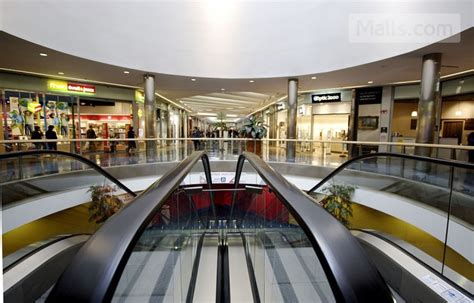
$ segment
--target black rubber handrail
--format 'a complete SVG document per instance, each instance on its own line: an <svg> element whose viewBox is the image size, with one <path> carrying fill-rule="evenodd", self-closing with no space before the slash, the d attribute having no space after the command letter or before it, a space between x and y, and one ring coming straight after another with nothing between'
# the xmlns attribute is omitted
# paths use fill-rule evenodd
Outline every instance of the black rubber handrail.
<svg viewBox="0 0 474 303"><path fill-rule="evenodd" d="M386 237L378 232L366 229L354 228L350 231L356 231L368 234L377 238L391 245L400 250L415 260L421 265L426 268L439 278L444 281L457 290L471 299L474 299L474 295L470 293L448 277L443 275L436 269L424 261L408 250L391 239Z"/></svg>
<svg viewBox="0 0 474 303"><path fill-rule="evenodd" d="M31 249L31 250L27 252L14 261L9 264L5 265L4 263L3 272L4 274L26 259L37 253L42 250L56 243L64 240L67 239L78 236L85 236L83 235L89 236L92 234L88 233L79 233L77 234L71 234L61 235L53 238L46 241L42 241L40 242L44 242L40 245Z"/></svg>
<svg viewBox="0 0 474 303"><path fill-rule="evenodd" d="M311 243L326 275L337 302L393 302L391 292L381 276L372 263L367 257L362 247L349 231L325 210L319 206L306 194L289 182L255 154L245 152L238 158L235 181L235 187L239 187L239 182L245 159L249 162L274 193L279 197L280 201L284 204L303 230Z"/></svg>
<svg viewBox="0 0 474 303"><path fill-rule="evenodd" d="M366 159L382 157L388 157L406 159L431 163L436 164L443 165L451 167L465 169L474 170L474 164L466 162L434 158L422 156L402 154L398 153L383 152L381 153L375 153L363 155L348 160L339 166L319 182L312 188L307 191L307 193L311 193L319 188L336 175L347 167L358 161Z"/></svg>
<svg viewBox="0 0 474 303"><path fill-rule="evenodd" d="M111 181L120 188L125 191L129 194L136 198L137 194L131 190L117 179L102 168L98 165L90 160L76 154L62 151L48 150L32 150L30 151L26 151L6 153L0 154L0 160L3 160L11 158L20 158L24 156L45 155L59 155L67 157L72 158L87 165Z"/></svg>
<svg viewBox="0 0 474 303"><path fill-rule="evenodd" d="M181 162L171 171L164 175L136 198L133 203L130 203L109 219L105 223L85 244L79 251L58 281L48 297L46 302L110 302L112 298L123 271L136 243L155 215L173 193L177 189L196 163L201 159L205 170L208 186L211 186L209 159L203 151L199 151L192 154Z"/></svg>

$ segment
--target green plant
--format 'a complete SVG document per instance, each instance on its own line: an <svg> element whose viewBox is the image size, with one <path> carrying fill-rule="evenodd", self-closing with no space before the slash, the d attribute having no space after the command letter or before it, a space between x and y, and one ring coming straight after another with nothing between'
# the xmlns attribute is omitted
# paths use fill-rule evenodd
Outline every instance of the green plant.
<svg viewBox="0 0 474 303"><path fill-rule="evenodd" d="M214 129L223 130L223 131L227 130L227 125L225 121L223 120L225 120L227 116L225 113L221 112L218 112L216 116L217 120L218 121L213 124Z"/></svg>
<svg viewBox="0 0 474 303"><path fill-rule="evenodd" d="M257 139L261 139L265 137L267 133L267 129L266 126L261 118L251 116L251 117L245 120L243 125L240 131L241 135L246 137L249 138Z"/></svg>
<svg viewBox="0 0 474 303"><path fill-rule="evenodd" d="M116 192L116 188L109 185L91 185L88 191L91 193L91 202L88 209L89 213L89 221L92 222L93 221L98 224L101 224L122 208L124 204L122 200L114 194Z"/></svg>
<svg viewBox="0 0 474 303"><path fill-rule="evenodd" d="M337 220L341 222L344 226L349 227L350 223L349 221L353 214L351 198L355 190L355 186L348 185L336 184L332 183L322 191L329 194L320 201L321 206L334 216Z"/></svg>

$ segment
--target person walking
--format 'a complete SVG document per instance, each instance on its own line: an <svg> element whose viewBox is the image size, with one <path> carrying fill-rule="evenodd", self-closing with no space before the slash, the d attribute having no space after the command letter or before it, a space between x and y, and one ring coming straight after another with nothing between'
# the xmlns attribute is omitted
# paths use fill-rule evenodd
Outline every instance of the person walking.
<svg viewBox="0 0 474 303"><path fill-rule="evenodd" d="M40 140L43 138L43 134L41 131L39 126L34 126L34 130L31 134L31 139L34 140ZM37 142L35 143L34 144L36 149L41 150L43 146L43 143Z"/></svg>
<svg viewBox="0 0 474 303"><path fill-rule="evenodd" d="M89 128L86 133L86 138L89 139L96 139L97 137L97 136L94 130L92 125L90 125ZM89 141L89 151L91 152L95 151L95 142L93 141Z"/></svg>
<svg viewBox="0 0 474 303"><path fill-rule="evenodd" d="M136 149L136 142L133 140L129 140L128 142L127 153L129 156L134 154ZM130 126L130 127L127 133L127 139L134 139L135 137L135 133L133 127L134 126Z"/></svg>
<svg viewBox="0 0 474 303"><path fill-rule="evenodd" d="M48 139L58 139L56 132L54 130L54 126L49 124L48 129L45 134L47 140ZM48 142L47 145L49 150L57 150L57 142Z"/></svg>
<svg viewBox="0 0 474 303"><path fill-rule="evenodd" d="M201 137L201 133L197 127L194 127L194 129L191 135L194 146L194 148L196 151L200 149L200 142L199 138Z"/></svg>

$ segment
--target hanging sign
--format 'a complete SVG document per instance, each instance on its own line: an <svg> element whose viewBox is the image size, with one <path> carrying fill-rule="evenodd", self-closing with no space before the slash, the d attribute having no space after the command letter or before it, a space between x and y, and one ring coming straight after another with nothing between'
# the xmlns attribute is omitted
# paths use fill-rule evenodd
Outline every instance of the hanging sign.
<svg viewBox="0 0 474 303"><path fill-rule="evenodd" d="M312 103L319 103L336 102L340 102L341 100L341 93L327 93L325 94L315 94L311 96Z"/></svg>
<svg viewBox="0 0 474 303"><path fill-rule="evenodd" d="M87 95L95 95L96 91L96 90L95 86L86 84L73 83L64 81L50 80L49 79L47 83L48 91L60 92L72 94Z"/></svg>

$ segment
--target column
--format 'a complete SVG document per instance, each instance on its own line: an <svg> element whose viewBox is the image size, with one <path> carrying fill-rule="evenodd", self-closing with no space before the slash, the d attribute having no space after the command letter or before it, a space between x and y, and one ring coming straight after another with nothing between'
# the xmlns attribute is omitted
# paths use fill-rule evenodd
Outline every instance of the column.
<svg viewBox="0 0 474 303"><path fill-rule="evenodd" d="M349 141L357 141L358 119L358 104L356 96L356 90L352 88L351 105L351 113L349 117L348 140ZM358 147L353 144L349 144L348 147L348 154L350 158L352 158L358 156Z"/></svg>
<svg viewBox="0 0 474 303"><path fill-rule="evenodd" d="M154 76L149 75L145 75L145 102L144 106L145 116L145 138L156 138L156 129L155 106L155 82ZM155 140L146 141L146 157L148 162L153 162L156 156L156 151L157 143Z"/></svg>
<svg viewBox="0 0 474 303"><path fill-rule="evenodd" d="M276 139L277 137L277 105L274 105L269 108L270 112L269 127L269 139ZM269 146L276 146L276 142L274 141L270 141Z"/></svg>
<svg viewBox="0 0 474 303"><path fill-rule="evenodd" d="M434 139L436 119L439 103L440 72L442 53L433 53L423 56L421 81L420 90L421 88L418 109L418 121L417 128L416 143L434 143ZM427 147L415 147L415 155L430 156L431 154L431 148Z"/></svg>
<svg viewBox="0 0 474 303"><path fill-rule="evenodd" d="M133 117L132 121L132 125L137 136L138 136L139 130L139 118L138 114L139 110L139 106L137 102L136 101L132 101L132 117Z"/></svg>
<svg viewBox="0 0 474 303"><path fill-rule="evenodd" d="M391 120L393 110L394 96L394 88L391 86L384 86L382 91L382 95L380 117L379 123L380 127L380 142L391 142ZM381 152L385 152L392 151L390 147L386 145L380 145L378 151Z"/></svg>
<svg viewBox="0 0 474 303"><path fill-rule="evenodd" d="M297 105L298 83L298 79L288 79L288 100L287 123L287 139L296 139L296 133L297 111ZM286 147L286 157L288 162L295 162L296 146L296 142L287 142Z"/></svg>

